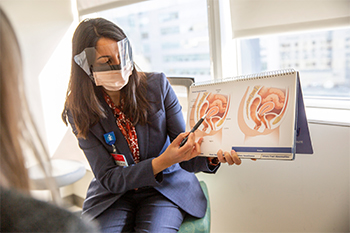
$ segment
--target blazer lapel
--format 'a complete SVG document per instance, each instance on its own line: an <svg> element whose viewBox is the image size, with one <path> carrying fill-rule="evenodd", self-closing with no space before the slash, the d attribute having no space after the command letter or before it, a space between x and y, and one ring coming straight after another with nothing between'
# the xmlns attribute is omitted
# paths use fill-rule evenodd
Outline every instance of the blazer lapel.
<svg viewBox="0 0 350 233"><path fill-rule="evenodd" d="M116 139L115 147L118 154L123 154L125 157L129 165L134 163L133 157L127 142L124 136L117 125L114 115L112 111L106 103L103 104L106 104L107 114L107 118L101 119L100 122L103 129L104 133L107 133L113 131L115 135Z"/></svg>
<svg viewBox="0 0 350 233"><path fill-rule="evenodd" d="M141 161L146 159L150 156L148 156L149 132L149 128L148 124L142 125L138 124L135 126L138 140L139 149L140 155L140 159Z"/></svg>
<svg viewBox="0 0 350 233"><path fill-rule="evenodd" d="M133 157L127 142L124 136L117 125L114 115L112 111L108 105L104 100L102 93L99 97L103 105L103 109L107 109L107 118L100 120L103 130L106 133L113 131L115 133L116 141L115 146L118 153L123 154L126 158L129 165L134 163ZM135 127L138 140L140 156L141 161L148 158L149 131L148 124L143 125L137 124Z"/></svg>

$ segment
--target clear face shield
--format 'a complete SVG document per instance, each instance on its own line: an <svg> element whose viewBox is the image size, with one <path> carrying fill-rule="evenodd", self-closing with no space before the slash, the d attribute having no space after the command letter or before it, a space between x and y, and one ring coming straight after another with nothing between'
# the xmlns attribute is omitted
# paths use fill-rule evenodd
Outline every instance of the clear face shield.
<svg viewBox="0 0 350 233"><path fill-rule="evenodd" d="M119 90L126 85L131 74L134 66L133 65L132 52L129 40L126 38L120 41L101 46L91 47L84 49L84 51L79 54L74 56L75 63L79 65L88 75L94 82L98 86L102 86L106 89L111 91L115 91Z"/></svg>

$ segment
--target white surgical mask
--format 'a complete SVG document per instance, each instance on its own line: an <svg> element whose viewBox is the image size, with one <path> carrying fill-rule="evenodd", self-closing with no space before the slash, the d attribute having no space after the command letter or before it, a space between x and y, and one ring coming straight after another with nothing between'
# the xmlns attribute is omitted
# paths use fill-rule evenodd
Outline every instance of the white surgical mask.
<svg viewBox="0 0 350 233"><path fill-rule="evenodd" d="M123 69L121 70L114 70L98 72L93 72L94 79L96 86L103 86L106 90L111 91L118 91L122 89L128 82L130 76L132 72L132 68L131 66L123 67Z"/></svg>

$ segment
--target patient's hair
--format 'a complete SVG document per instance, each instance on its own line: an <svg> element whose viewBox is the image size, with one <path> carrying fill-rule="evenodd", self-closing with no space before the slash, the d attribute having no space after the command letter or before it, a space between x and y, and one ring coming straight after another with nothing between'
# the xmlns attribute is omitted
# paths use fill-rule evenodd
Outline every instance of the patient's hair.
<svg viewBox="0 0 350 233"><path fill-rule="evenodd" d="M28 176L25 167L20 144L20 138L24 135L21 135L20 127L22 119L21 114L23 102L22 82L21 78L22 74L22 65L18 42L15 36L15 34L4 12L0 8L0 57L1 61L0 66L1 92L1 144L0 185L7 187L12 187L24 190L29 190Z"/></svg>
<svg viewBox="0 0 350 233"><path fill-rule="evenodd" d="M9 20L1 8L0 9L0 68L1 118L1 127L0 131L1 143L0 148L1 152L0 157L0 186L6 188L13 188L24 192L29 193L30 186L25 158L31 157L37 159L48 178L50 173L49 159L47 151L39 135L32 118L26 100L22 70L22 62L19 44L12 26ZM49 189L56 190L52 183L47 181ZM54 200L58 202L58 195L54 195Z"/></svg>

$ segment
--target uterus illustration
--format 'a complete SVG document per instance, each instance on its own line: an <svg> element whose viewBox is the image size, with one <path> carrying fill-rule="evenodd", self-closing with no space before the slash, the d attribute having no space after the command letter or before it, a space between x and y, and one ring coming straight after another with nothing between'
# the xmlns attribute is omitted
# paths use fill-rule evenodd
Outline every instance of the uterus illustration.
<svg viewBox="0 0 350 233"><path fill-rule="evenodd" d="M279 88L256 85L248 87L241 101L238 112L238 123L241 130L246 136L254 137L254 136L271 134L275 132L275 133L279 134L278 130L283 120L286 110L288 106L289 96L288 88Z"/></svg>
<svg viewBox="0 0 350 233"><path fill-rule="evenodd" d="M221 131L228 113L229 111L230 96L223 94L217 94L209 92L199 93L196 100L191 110L190 121L190 126L193 127L197 121L204 116L206 117L203 122L197 130L196 133L200 136L205 136L212 135L216 134Z"/></svg>

